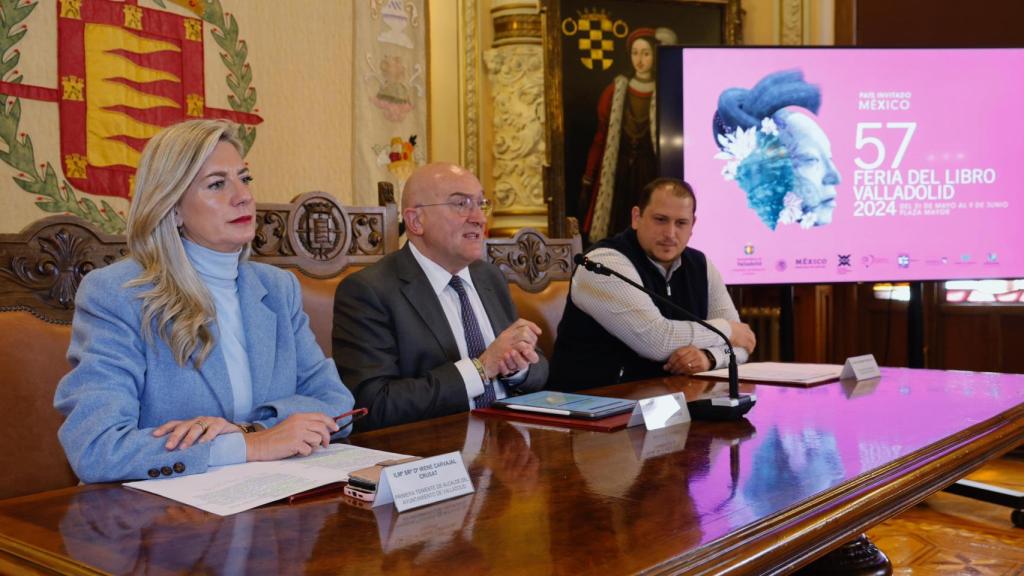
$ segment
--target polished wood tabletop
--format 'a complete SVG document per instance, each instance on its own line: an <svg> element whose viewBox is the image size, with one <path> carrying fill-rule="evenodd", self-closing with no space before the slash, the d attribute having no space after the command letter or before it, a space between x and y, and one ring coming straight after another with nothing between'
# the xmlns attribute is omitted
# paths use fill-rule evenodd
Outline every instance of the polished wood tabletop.
<svg viewBox="0 0 1024 576"><path fill-rule="evenodd" d="M351 444L424 456L460 450L477 489L474 494L400 514L390 505L364 510L335 493L294 504L277 503L224 518L145 493L110 484L77 487L0 502L0 573L32 569L69 573L406 574L524 573L529 574L717 573L757 574L789 571L822 555L1024 441L1024 375L885 369L879 381L832 383L806 388L744 385L742 391L756 393L758 402L745 421L720 423L694 422L654 431L637 428L607 433L545 427L465 414L356 435ZM606 388L599 393L634 398L684 391L688 398L724 394L724 384L680 376Z"/></svg>

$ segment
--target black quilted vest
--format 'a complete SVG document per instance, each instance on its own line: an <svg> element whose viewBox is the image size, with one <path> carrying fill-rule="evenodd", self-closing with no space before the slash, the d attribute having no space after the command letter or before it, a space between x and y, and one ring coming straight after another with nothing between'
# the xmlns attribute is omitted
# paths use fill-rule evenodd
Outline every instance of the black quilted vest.
<svg viewBox="0 0 1024 576"><path fill-rule="evenodd" d="M571 290L559 325L547 388L555 390L572 391L667 375L662 369L665 358L653 361L639 355L611 334L590 316L574 305ZM707 261L703 252L687 247L682 254L682 264L666 284L662 268L651 261L641 247L634 230L630 229L594 245L590 250L598 248L611 248L623 254L632 262L646 288L664 296L703 319L707 319L708 307ZM685 316L655 299L655 304L664 317L677 320L686 320ZM573 274L593 274L578 266ZM625 290L636 290L624 283ZM639 298L647 297L638 293Z"/></svg>

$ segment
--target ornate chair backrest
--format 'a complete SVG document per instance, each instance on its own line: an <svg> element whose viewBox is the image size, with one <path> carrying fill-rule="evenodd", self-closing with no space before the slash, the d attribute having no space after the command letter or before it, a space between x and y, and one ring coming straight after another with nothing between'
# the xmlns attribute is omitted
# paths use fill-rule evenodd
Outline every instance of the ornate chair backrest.
<svg viewBox="0 0 1024 576"><path fill-rule="evenodd" d="M485 258L500 268L510 283L510 291L520 317L528 319L538 324L542 330L538 345L550 359L557 331L557 327L563 312L573 268L573 257L582 251L582 244L575 218L570 218L567 227L571 234L570 238L551 238L531 228L521 229L511 238L487 238L485 250Z"/></svg>
<svg viewBox="0 0 1024 576"><path fill-rule="evenodd" d="M394 201L378 206L343 206L332 196L324 192L310 192L297 197L289 204L259 203L257 213L257 233L253 245L253 260L285 267L295 268L311 278L329 278L337 275L350 265L365 265L375 261L384 255L398 249L398 213Z"/></svg>
<svg viewBox="0 0 1024 576"><path fill-rule="evenodd" d="M82 277L91 270L105 266L125 256L128 252L123 236L110 235L77 217L64 215L48 217L34 222L17 234L0 234L0 312L24 310L47 322L58 324L69 324L73 315L74 297Z"/></svg>

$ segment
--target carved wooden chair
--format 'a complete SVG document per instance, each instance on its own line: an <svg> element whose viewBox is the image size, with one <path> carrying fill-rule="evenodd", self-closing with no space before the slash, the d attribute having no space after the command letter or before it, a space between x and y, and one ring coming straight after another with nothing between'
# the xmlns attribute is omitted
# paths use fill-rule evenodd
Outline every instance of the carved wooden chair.
<svg viewBox="0 0 1024 576"><path fill-rule="evenodd" d="M331 356L334 294L337 284L348 274L399 248L398 212L392 196L387 200L388 185L379 187L379 194L386 200L378 206L343 207L329 193L311 192L297 197L289 204L258 204L257 233L253 245L253 260L291 269L296 274L302 288L304 308L310 318L310 325L326 356Z"/></svg>
<svg viewBox="0 0 1024 576"><path fill-rule="evenodd" d="M75 293L83 275L122 257L126 251L123 237L108 235L74 216L53 216L31 224L20 233L0 235L0 365L5 375L4 385L0 389L0 405L6 406L5 425L0 428L0 462L10 479L0 486L0 498L9 497L73 485L77 482L55 434L63 418L52 406L56 384L69 368L65 358L69 340Z"/></svg>
<svg viewBox="0 0 1024 576"><path fill-rule="evenodd" d="M0 499L73 485L78 482L67 463L56 435L62 417L52 406L55 387L69 368L65 358L69 341L75 294L83 276L93 269L105 266L127 255L124 237L107 234L74 216L51 216L31 224L17 234L0 234L0 366L5 376L0 391L0 403L6 410L5 423L0 429L0 467L8 472L0 488ZM301 195L288 204L259 204L257 210L257 236L253 243L253 259L291 269L301 282L305 307L318 342L330 356L334 288L342 276L357 267L374 261L398 248L397 209L392 201L381 206L343 207L327 193L313 192Z"/></svg>
<svg viewBox="0 0 1024 576"><path fill-rule="evenodd" d="M575 218L568 218L569 238L550 238L531 228L521 229L511 238L490 238L486 240L485 258L500 268L510 283L509 287L519 315L538 324L543 329L538 344L550 360L559 322L563 313L573 269L573 257L582 251L582 244Z"/></svg>

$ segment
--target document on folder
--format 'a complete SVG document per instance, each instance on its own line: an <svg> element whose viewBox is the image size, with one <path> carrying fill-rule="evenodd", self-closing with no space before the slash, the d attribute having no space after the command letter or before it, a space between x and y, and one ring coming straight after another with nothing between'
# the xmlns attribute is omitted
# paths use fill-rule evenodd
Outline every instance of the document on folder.
<svg viewBox="0 0 1024 576"><path fill-rule="evenodd" d="M255 462L211 468L206 473L170 478L128 482L124 486L152 493L223 516L230 515L331 483L347 481L349 472L370 466L384 460L408 457L405 455L340 444L334 444L303 457L296 457L270 462Z"/></svg>
<svg viewBox="0 0 1024 576"><path fill-rule="evenodd" d="M832 364L782 363L773 362L754 362L738 366L739 380L772 383L777 383L807 386L839 379L843 366ZM728 367L716 370L695 374L699 376L728 379Z"/></svg>

